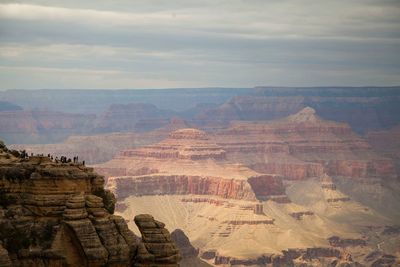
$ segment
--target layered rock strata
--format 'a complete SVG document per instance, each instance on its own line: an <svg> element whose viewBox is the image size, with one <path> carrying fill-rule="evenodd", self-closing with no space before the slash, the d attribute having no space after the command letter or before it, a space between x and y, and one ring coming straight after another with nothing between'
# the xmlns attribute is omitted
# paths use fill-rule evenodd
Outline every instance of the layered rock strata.
<svg viewBox="0 0 400 267"><path fill-rule="evenodd" d="M144 244L129 230L124 218L112 214L115 202L112 194L103 188L104 179L82 164L66 163L57 163L46 157L37 156L20 158L13 155L4 145L0 143L0 266L134 266L138 261L138 249ZM154 240L153 247L160 247L151 260L147 261L140 258L140 266L148 266L142 264L148 264L152 266L177 266L178 256L172 258L166 263L163 254L171 252L163 242ZM157 222L166 239L170 239L169 232L161 228L162 223ZM157 233L146 233L146 238L157 237ZM174 255L179 255L178 251L174 249Z"/></svg>
<svg viewBox="0 0 400 267"><path fill-rule="evenodd" d="M138 251L137 262L134 266L157 266L159 265L172 267L177 266L177 262L179 262L181 258L179 251L173 242L170 234L166 228L165 230L165 224L155 220L151 215L143 214L135 217L135 221L142 235L142 243L139 244Z"/></svg>
<svg viewBox="0 0 400 267"><path fill-rule="evenodd" d="M193 194L198 195L211 195L226 198L251 200L262 199L266 199L269 195L284 194L283 186L278 178L280 177L263 175L252 177L248 180L242 180L228 179L220 177L208 177L184 175L164 175L156 174L154 175L113 177L109 178L109 188L113 190L118 199L123 199L130 196L153 195L157 194L162 195L168 194L179 195Z"/></svg>
<svg viewBox="0 0 400 267"><path fill-rule="evenodd" d="M257 173L240 164L228 164L225 159L227 153L222 148L214 143L211 137L202 131L188 128L175 131L165 140L156 144L140 148L121 151L112 161L94 167L105 174L114 173L109 178L107 186L114 192L119 199L123 199L129 196L177 194L182 195L189 194L218 196L225 198L254 200L259 199L267 199L272 196L285 194L281 176ZM120 169L125 169L125 175L118 175Z"/></svg>
<svg viewBox="0 0 400 267"><path fill-rule="evenodd" d="M321 176L325 173L332 176L339 176L357 178L396 177L396 173L392 159L376 154L366 140L355 134L347 124L324 120L317 116L314 109L307 107L297 113L277 121L263 122L233 122L229 128L218 131L215 135L215 142L226 151L228 160L234 162L241 162L258 172L279 174L289 179L302 179Z"/></svg>
<svg viewBox="0 0 400 267"><path fill-rule="evenodd" d="M149 145L142 149L125 150L120 153L120 157L132 157L136 156L141 157L147 157L163 159L189 159L193 160L210 159L225 159L225 151L212 142L205 132L195 129L188 128L172 132L166 140L154 145Z"/></svg>

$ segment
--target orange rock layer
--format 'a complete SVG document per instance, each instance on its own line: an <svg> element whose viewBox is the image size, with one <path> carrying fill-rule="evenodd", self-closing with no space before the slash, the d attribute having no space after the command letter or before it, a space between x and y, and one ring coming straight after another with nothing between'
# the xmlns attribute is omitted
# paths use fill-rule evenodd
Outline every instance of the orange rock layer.
<svg viewBox="0 0 400 267"><path fill-rule="evenodd" d="M108 187L115 190L118 199L122 199L132 195L137 196L143 195L166 194L183 195L187 194L206 195L211 195L225 198L238 199L255 200L259 198L264 198L269 195L283 194L284 188L280 178L272 175L263 175L245 180L225 179L218 177L208 177L179 175L143 175L145 176L128 177L130 176L118 177L110 177L108 183Z"/></svg>

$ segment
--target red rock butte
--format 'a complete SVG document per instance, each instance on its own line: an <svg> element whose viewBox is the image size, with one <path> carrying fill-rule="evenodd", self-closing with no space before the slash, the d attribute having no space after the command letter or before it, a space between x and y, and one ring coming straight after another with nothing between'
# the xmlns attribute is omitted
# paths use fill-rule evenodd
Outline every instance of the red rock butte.
<svg viewBox="0 0 400 267"><path fill-rule="evenodd" d="M146 146L142 148L130 150L125 150L118 154L121 157L130 157L135 156L148 157L162 159L190 159L194 160L209 159L224 159L226 155L225 151L219 146L212 142L205 132L195 129L188 128L186 129L180 129L169 134L169 138L157 144Z"/></svg>
<svg viewBox="0 0 400 267"><path fill-rule="evenodd" d="M118 198L122 199L130 195L181 194L211 195L226 198L255 200L259 198L265 199L272 195L284 195L284 190L281 178L279 175L258 173L240 164L233 164L226 162L226 152L209 137L205 132L195 129L181 129L171 133L168 138L156 144L140 148L121 151L114 159L104 164L96 166L96 170L106 175L110 174L108 180L108 187L113 189Z"/></svg>

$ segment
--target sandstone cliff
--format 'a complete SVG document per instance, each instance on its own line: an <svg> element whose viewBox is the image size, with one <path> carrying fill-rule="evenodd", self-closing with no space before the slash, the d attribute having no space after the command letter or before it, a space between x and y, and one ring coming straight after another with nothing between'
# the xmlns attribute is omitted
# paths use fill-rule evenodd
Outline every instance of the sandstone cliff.
<svg viewBox="0 0 400 267"><path fill-rule="evenodd" d="M49 157L20 155L15 151L10 151L0 142L0 266L149 266L176 266L180 258L178 251L170 240L169 232L163 228L162 223L157 222L151 217L146 217L148 223L155 223L165 237L164 241L157 240L158 232L147 232L148 225L138 223L138 227L143 233L143 242L128 229L125 220L121 217L113 215L115 202L113 194L103 188L104 179L89 168L80 163L67 163L53 162ZM143 258L143 253L147 253L147 257ZM152 243L151 247L148 242Z"/></svg>

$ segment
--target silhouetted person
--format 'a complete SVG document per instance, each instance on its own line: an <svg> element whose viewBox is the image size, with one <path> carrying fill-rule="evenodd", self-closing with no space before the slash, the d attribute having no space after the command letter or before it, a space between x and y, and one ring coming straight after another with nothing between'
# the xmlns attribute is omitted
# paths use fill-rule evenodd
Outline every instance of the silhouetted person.
<svg viewBox="0 0 400 267"><path fill-rule="evenodd" d="M85 165L85 161L83 161L82 164Z"/></svg>

